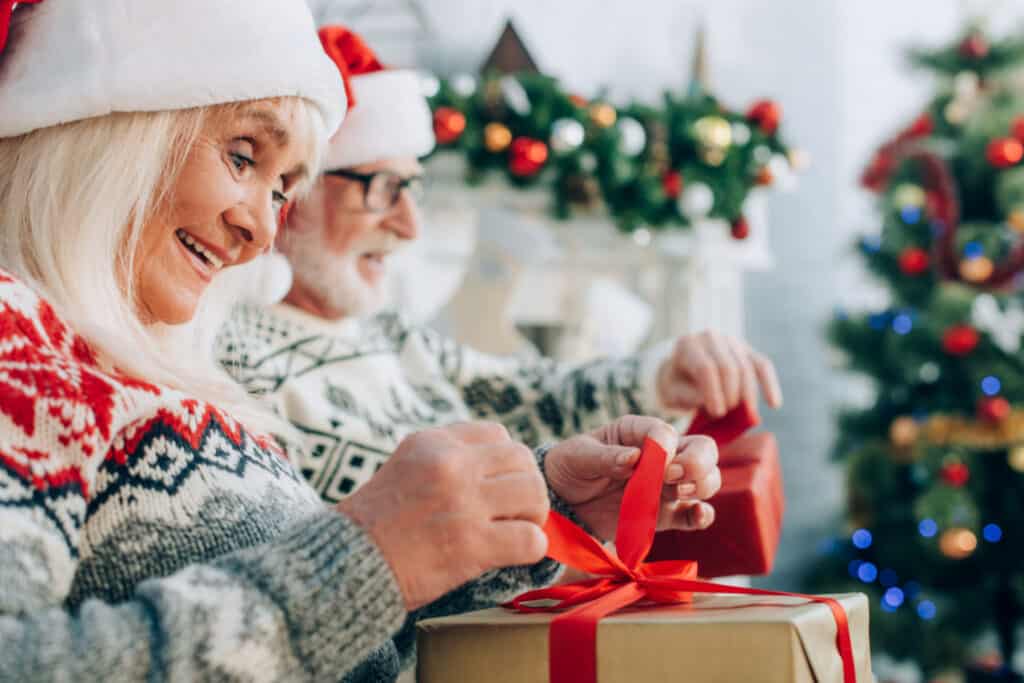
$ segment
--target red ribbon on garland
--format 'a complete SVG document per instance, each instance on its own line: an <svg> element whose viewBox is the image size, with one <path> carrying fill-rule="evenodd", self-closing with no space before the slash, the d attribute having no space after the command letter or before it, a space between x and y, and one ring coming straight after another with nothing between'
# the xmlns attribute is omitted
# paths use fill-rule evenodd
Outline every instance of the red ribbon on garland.
<svg viewBox="0 0 1024 683"><path fill-rule="evenodd" d="M551 511L544 528L549 540L548 557L596 577L592 579L526 592L504 606L526 613L564 611L551 621L549 636L549 671L551 683L597 683L596 637L598 621L619 610L642 601L669 604L690 603L694 593L723 593L747 595L796 597L824 604L830 608L837 626L836 646L842 661L844 683L856 683L856 675L848 618L842 606L833 598L739 587L697 580L697 562L684 560L643 562L651 548L658 516L666 453L655 441L646 438L636 471L625 487L615 542L618 555L611 553L579 527L556 512ZM556 605L538 606L529 604L541 600L555 600Z"/></svg>

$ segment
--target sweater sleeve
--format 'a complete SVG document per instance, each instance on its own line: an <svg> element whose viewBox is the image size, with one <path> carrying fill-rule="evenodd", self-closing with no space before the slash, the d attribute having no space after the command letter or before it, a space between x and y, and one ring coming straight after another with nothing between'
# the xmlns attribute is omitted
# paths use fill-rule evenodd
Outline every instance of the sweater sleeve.
<svg viewBox="0 0 1024 683"><path fill-rule="evenodd" d="M606 358L579 364L564 363L537 356L502 357L485 354L447 339L427 328L415 328L410 334L430 353L435 356L447 380L457 387L475 418L502 422L517 438L532 447L594 429L627 414L645 414L673 420L686 416L664 408L658 398L656 376L660 365L672 349L663 343L639 354L621 358Z"/></svg>
<svg viewBox="0 0 1024 683"><path fill-rule="evenodd" d="M0 468L0 661L0 680L37 681L64 680L175 681L220 680L337 680L397 632L406 617L400 593L388 565L365 534L348 519L332 511L323 511L294 525L270 543L223 556L208 564L192 565L168 577L141 582L132 599L115 605L89 599L73 612L63 606L76 565L74 511L61 520L52 518L7 469ZM72 495L62 490L64 502Z"/></svg>

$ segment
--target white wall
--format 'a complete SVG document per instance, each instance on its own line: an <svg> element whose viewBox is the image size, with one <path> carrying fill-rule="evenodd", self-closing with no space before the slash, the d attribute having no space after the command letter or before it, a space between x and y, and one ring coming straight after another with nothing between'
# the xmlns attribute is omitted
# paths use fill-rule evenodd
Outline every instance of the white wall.
<svg viewBox="0 0 1024 683"><path fill-rule="evenodd" d="M475 71L490 49L507 15L514 19L541 67L586 96L607 85L613 98L655 98L663 88L686 86L694 29L701 18L707 26L712 85L726 103L740 108L756 97L773 96L784 106L784 135L809 152L814 162L797 193L772 198L773 243L778 263L775 271L750 278L747 328L753 343L777 359L787 394L787 408L767 420L780 439L786 472L789 509L783 547L773 585L792 585L800 565L839 510L841 493L839 473L825 462L834 427L829 404L843 389L829 370L821 329L836 304L861 301L867 288L855 260L844 258L854 234L873 225L870 201L856 186L860 170L876 145L917 112L931 91L931 82L904 69L901 50L909 43L933 43L949 40L967 10L992 12L994 29L1006 28L1021 11L1021 3L1007 0L643 0L425 0L421 3L438 32L437 40L423 45L421 60L441 73ZM335 7L344 19L344 1Z"/></svg>

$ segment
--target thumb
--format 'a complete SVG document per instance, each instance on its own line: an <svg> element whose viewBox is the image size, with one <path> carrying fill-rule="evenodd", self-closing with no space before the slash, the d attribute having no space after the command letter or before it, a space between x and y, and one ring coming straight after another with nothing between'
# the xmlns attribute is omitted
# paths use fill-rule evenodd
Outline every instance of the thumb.
<svg viewBox="0 0 1024 683"><path fill-rule="evenodd" d="M603 478L626 479L630 476L639 458L640 450L635 447L603 444L595 439L580 439L565 443L572 446L572 451L566 453L564 461L567 471L577 479L590 480Z"/></svg>

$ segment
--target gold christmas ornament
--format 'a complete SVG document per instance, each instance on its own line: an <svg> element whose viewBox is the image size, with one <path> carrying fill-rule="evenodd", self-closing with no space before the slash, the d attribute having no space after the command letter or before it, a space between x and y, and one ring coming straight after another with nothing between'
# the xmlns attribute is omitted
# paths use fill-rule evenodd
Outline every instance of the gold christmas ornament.
<svg viewBox="0 0 1024 683"><path fill-rule="evenodd" d="M1017 233L1024 233L1024 208L1019 208L1012 211L1007 218L1007 222Z"/></svg>
<svg viewBox="0 0 1024 683"><path fill-rule="evenodd" d="M1007 456L1008 464L1013 471L1024 473L1024 445L1018 445L1011 448Z"/></svg>
<svg viewBox="0 0 1024 683"><path fill-rule="evenodd" d="M983 422L975 419L968 419L960 416L932 415L925 423L923 433L925 441L930 445L943 446L962 446L981 449L1019 448L1024 449L1024 410L1011 410L1010 416L998 423ZM1024 466L1024 453L1017 457Z"/></svg>
<svg viewBox="0 0 1024 683"><path fill-rule="evenodd" d="M732 127L726 119L718 116L706 116L697 120L694 125L694 130L697 140L701 145L710 149L723 150L731 146L733 139L733 132Z"/></svg>
<svg viewBox="0 0 1024 683"><path fill-rule="evenodd" d="M512 140L512 134L510 130L506 125L497 122L493 122L486 125L484 131L484 143L487 150L493 153L498 153L504 151L510 144Z"/></svg>
<svg viewBox="0 0 1024 683"><path fill-rule="evenodd" d="M974 552L977 547L978 542L975 534L969 530L964 528L951 528L942 533L939 540L939 548L943 555L950 559L959 560L967 558Z"/></svg>
<svg viewBox="0 0 1024 683"><path fill-rule="evenodd" d="M608 128L615 124L617 117L617 113L613 106L606 103L596 103L591 106L589 113L592 122L596 125L602 128Z"/></svg>
<svg viewBox="0 0 1024 683"><path fill-rule="evenodd" d="M921 431L919 425L912 417L906 416L895 418L890 426L889 435L891 443L898 448L908 448L914 444L919 438Z"/></svg>
<svg viewBox="0 0 1024 683"><path fill-rule="evenodd" d="M923 188L917 185L910 183L903 183L893 190L893 200L896 205L901 208L921 208L925 206L926 200L926 194Z"/></svg>
<svg viewBox="0 0 1024 683"><path fill-rule="evenodd" d="M721 166L724 162L727 154L724 150L709 148L701 151L701 158L704 163L709 166L716 167Z"/></svg>
<svg viewBox="0 0 1024 683"><path fill-rule="evenodd" d="M965 281L973 283L979 283L988 279L991 275L994 269L994 264L990 259L984 256L961 260L959 267L959 272L961 276Z"/></svg>
<svg viewBox="0 0 1024 683"><path fill-rule="evenodd" d="M957 125L963 124L968 118L970 113L969 109L964 103L957 100L952 100L946 107L944 111L945 117L950 124Z"/></svg>

